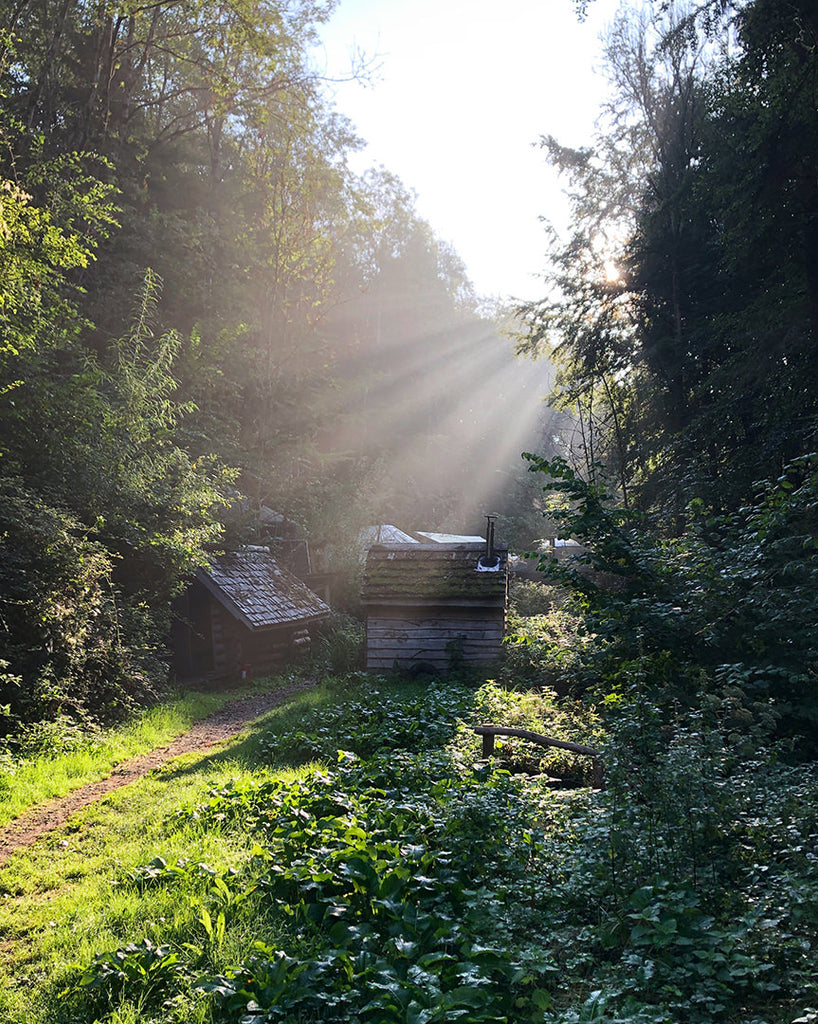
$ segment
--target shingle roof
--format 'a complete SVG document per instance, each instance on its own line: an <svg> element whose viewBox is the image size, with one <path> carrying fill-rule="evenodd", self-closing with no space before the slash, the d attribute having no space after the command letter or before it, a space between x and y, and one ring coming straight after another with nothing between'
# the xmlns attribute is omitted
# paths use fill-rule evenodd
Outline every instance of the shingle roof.
<svg viewBox="0 0 818 1024"><path fill-rule="evenodd" d="M329 607L300 580L280 565L269 553L260 551L244 551L224 554L218 558L206 569L200 569L196 575L200 580L229 611L251 629L260 629L321 618L330 613Z"/></svg>
<svg viewBox="0 0 818 1024"><path fill-rule="evenodd" d="M499 558L498 571L479 571L478 562L485 553L485 544L448 544L433 543L374 546L370 549L366 563L363 587L363 600L369 604L442 604L504 603L507 577L507 548L496 548L495 553Z"/></svg>

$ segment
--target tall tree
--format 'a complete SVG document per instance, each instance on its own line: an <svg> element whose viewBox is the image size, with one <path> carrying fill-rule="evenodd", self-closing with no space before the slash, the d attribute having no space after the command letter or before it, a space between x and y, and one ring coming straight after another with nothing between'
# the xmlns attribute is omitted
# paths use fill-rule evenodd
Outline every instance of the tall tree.
<svg viewBox="0 0 818 1024"><path fill-rule="evenodd" d="M788 458L809 450L815 424L814 367L813 262L816 112L811 90L815 71L814 16L808 4L709 4L691 14L671 4L649 18L619 20L605 50L617 92L594 152L570 152L549 141L552 158L573 176L575 231L571 244L555 251L552 278L556 297L525 308L527 346L555 343L563 361L561 385L567 395L607 406L608 441L621 482L643 506L664 509L669 529L677 527L686 501L697 495L720 506L742 502L759 476L774 474ZM600 238L615 239L617 252L608 252ZM606 282L604 260L619 268Z"/></svg>

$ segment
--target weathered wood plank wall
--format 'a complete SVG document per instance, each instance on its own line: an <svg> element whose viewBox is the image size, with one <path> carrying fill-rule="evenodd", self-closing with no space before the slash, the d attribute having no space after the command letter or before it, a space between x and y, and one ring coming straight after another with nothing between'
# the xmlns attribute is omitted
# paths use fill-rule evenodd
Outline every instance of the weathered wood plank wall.
<svg viewBox="0 0 818 1024"><path fill-rule="evenodd" d="M458 661L491 662L499 656L504 633L507 590L507 548L496 547L492 568L487 570L481 561L486 549L482 543L447 543L374 545L368 553L362 596L367 609L367 668L371 670L424 666L445 671Z"/></svg>
<svg viewBox="0 0 818 1024"><path fill-rule="evenodd" d="M450 667L453 653L467 661L478 662L491 660L498 655L504 632L504 615L502 610L485 609L485 614L478 617L473 609L468 615L440 615L433 617L421 617L370 615L367 620L367 670L387 670L397 665L404 668L423 663L442 670Z"/></svg>

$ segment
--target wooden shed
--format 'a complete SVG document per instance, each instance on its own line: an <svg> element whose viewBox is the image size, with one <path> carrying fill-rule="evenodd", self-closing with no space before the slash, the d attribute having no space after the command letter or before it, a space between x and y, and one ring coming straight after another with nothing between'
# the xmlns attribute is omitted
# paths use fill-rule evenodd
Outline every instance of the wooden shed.
<svg viewBox="0 0 818 1024"><path fill-rule="evenodd" d="M460 543L426 543L374 545L367 555L362 595L366 610L367 640L367 670L387 670L391 668L445 670L460 661L475 663L490 662L499 656L505 629L507 594L507 547L489 547L479 541Z"/></svg>
<svg viewBox="0 0 818 1024"><path fill-rule="evenodd" d="M278 563L265 548L224 554L213 561L209 568L199 570L194 581L175 606L174 657L177 675L183 678L206 676L218 678L235 678L267 671L282 665L309 646L311 627L329 614L330 608L298 578Z"/></svg>

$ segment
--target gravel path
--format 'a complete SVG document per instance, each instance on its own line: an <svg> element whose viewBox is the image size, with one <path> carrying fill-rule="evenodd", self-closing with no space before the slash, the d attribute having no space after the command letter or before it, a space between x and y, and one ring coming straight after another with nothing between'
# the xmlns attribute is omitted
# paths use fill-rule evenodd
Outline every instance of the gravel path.
<svg viewBox="0 0 818 1024"><path fill-rule="evenodd" d="M29 846L41 836L61 826L77 811L115 790L144 776L149 772L184 754L201 750L234 737L252 721L283 702L295 693L308 688L311 683L305 683L240 700L226 705L216 713L194 725L189 731L179 736L167 745L122 763L106 778L86 785L66 795L34 808L0 829L0 867L17 851Z"/></svg>

